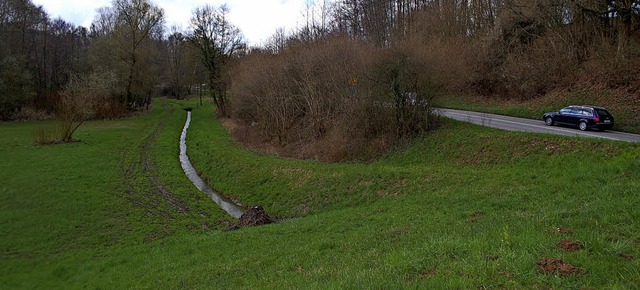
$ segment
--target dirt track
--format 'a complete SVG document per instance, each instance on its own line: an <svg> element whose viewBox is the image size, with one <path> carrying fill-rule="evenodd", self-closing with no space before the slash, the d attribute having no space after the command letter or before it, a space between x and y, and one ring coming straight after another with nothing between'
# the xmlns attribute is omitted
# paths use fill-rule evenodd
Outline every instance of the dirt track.
<svg viewBox="0 0 640 290"><path fill-rule="evenodd" d="M139 142L135 143L135 148L122 148L121 153L120 160L126 192L125 198L136 207L144 209L149 217L156 217L160 216L166 219L173 219L176 214L189 214L189 206L173 193L162 183L157 171L156 164L153 159L152 152L152 147L158 136L166 124L174 109L167 111L167 108L162 108L163 114L160 121L154 124L154 129L143 139Z"/></svg>

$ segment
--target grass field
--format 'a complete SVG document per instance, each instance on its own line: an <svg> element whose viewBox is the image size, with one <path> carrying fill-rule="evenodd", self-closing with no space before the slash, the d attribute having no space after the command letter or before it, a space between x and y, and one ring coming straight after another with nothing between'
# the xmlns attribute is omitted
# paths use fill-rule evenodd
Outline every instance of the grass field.
<svg viewBox="0 0 640 290"><path fill-rule="evenodd" d="M2 259L0 288L214 288L278 288L490 288L640 288L640 148L638 144L499 131L451 121L438 130L372 163L333 164L286 159L244 149L238 146L213 117L210 105L194 109L188 140L190 158L201 173L216 188L250 205L261 204L275 217L302 217L293 221L228 232L223 230L230 219L189 183L178 163L178 138L186 116L181 107L196 105L157 99L152 114L125 120L92 122L78 129L79 143L35 147L32 135L39 122L0 124L0 179ZM581 269L576 274L542 273L535 262L554 257ZM572 253L555 247L562 240L578 241L584 248Z"/></svg>

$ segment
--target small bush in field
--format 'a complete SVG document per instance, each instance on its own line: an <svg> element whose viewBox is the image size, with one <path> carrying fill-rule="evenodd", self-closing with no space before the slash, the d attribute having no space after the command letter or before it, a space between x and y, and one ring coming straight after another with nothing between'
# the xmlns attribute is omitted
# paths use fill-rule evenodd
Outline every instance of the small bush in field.
<svg viewBox="0 0 640 290"><path fill-rule="evenodd" d="M59 142L59 133L54 129L51 126L41 125L37 127L36 126L33 137L35 145L36 144L41 145L45 145L52 144L58 142Z"/></svg>
<svg viewBox="0 0 640 290"><path fill-rule="evenodd" d="M113 89L115 81L115 75L109 72L101 73L96 72L86 75L72 78L65 89L61 94L59 104L56 113L56 119L58 123L59 131L59 141L67 142L72 140L73 133L87 120L95 115L98 110L106 105Z"/></svg>
<svg viewBox="0 0 640 290"><path fill-rule="evenodd" d="M109 98L113 89L115 81L115 76L111 73L108 72L104 73L93 73L86 75L73 77L65 88L61 93L55 113L56 124L54 129L49 127L41 126L37 127L34 133L34 143L42 145L63 142L68 142L72 141L74 132L87 120L96 116L97 112L104 112L106 108L110 105Z"/></svg>

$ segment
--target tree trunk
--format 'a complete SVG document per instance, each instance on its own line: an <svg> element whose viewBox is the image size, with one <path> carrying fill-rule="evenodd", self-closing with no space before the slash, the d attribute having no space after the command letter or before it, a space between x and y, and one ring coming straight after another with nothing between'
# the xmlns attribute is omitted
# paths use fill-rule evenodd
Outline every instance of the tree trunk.
<svg viewBox="0 0 640 290"><path fill-rule="evenodd" d="M136 61L135 50L131 55L131 63L130 67L128 80L127 83L126 102L129 109L134 109L134 103L132 91L133 81L134 77L134 73Z"/></svg>

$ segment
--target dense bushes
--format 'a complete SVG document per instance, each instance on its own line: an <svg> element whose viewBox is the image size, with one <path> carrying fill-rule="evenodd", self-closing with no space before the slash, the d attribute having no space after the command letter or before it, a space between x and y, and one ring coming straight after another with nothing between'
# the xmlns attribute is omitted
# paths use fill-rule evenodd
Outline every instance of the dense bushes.
<svg viewBox="0 0 640 290"><path fill-rule="evenodd" d="M431 128L436 123L431 113L429 99L442 84L430 75L421 73L421 69L425 67L425 62L420 55L398 50L383 50L338 37L308 44L291 45L284 52L277 54L259 52L246 57L235 70L232 89L233 101L233 116L257 132L260 139L253 142L271 142L291 155L328 160L368 159L378 155L400 141L406 140Z"/></svg>
<svg viewBox="0 0 640 290"><path fill-rule="evenodd" d="M293 36L275 51L255 51L242 58L232 74L233 117L241 123L235 132L242 141L258 146L269 144L269 149L286 155L327 160L369 159L402 142L429 130L437 122L431 111L431 99L437 95L482 95L501 100L531 101L545 95L588 90L595 92L608 91L610 101L595 104L606 106L621 100L637 100L637 67L640 57L637 37L631 37L622 54L618 44L606 41L608 36L597 38L583 26L559 24L547 25L553 21L545 9L523 11L504 10L494 33L473 36L433 33L419 25L394 42L384 46L346 36L326 36L311 40Z"/></svg>

